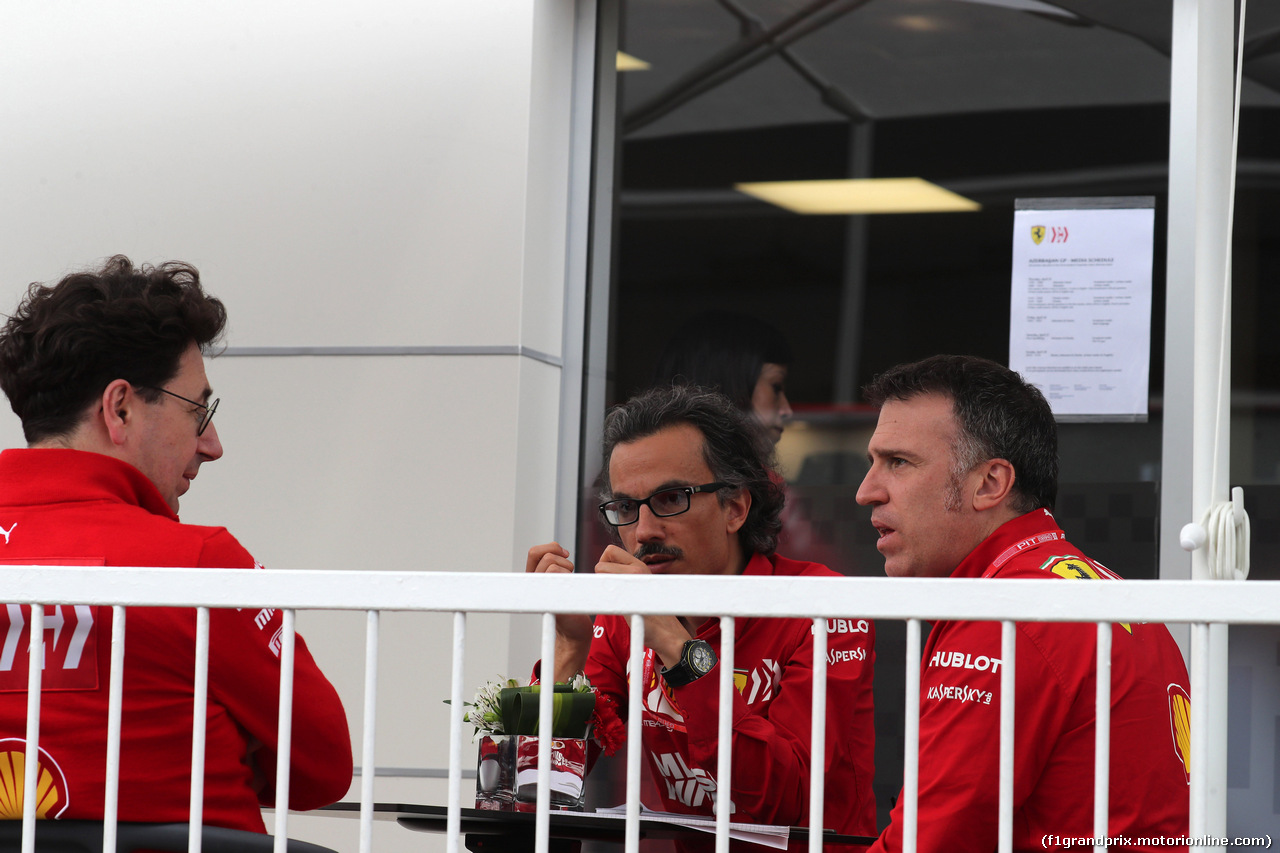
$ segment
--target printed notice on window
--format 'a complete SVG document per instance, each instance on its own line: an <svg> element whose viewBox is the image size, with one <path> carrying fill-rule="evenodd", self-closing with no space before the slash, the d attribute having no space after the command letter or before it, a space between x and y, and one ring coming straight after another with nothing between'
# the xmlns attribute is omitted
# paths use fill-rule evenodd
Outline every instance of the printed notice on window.
<svg viewBox="0 0 1280 853"><path fill-rule="evenodd" d="M1143 421L1147 420L1154 229L1154 197L1021 199L1015 201L1009 366L1041 389L1059 421Z"/></svg>

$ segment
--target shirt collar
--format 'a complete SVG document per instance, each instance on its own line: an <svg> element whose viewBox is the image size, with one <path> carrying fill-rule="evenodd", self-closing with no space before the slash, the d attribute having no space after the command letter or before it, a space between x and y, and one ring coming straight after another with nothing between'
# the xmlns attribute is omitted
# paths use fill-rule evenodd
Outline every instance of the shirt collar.
<svg viewBox="0 0 1280 853"><path fill-rule="evenodd" d="M32 504L102 500L114 500L139 506L149 512L178 521L177 517L151 481L137 468L113 457L93 452L60 448L19 448L4 450L0 455L0 486L10 478L23 480L22 501Z"/></svg>
<svg viewBox="0 0 1280 853"><path fill-rule="evenodd" d="M1048 509L1041 508L1014 518L1002 525L974 549L952 572L951 577L960 578L992 577L1016 555L1049 542L1065 539L1065 535Z"/></svg>

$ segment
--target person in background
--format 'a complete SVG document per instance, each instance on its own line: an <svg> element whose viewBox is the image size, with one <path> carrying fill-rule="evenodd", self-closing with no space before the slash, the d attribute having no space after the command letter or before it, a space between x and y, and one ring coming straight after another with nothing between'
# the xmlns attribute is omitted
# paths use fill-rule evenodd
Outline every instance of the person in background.
<svg viewBox="0 0 1280 853"><path fill-rule="evenodd" d="M654 373L654 386L687 385L719 390L745 412L750 413L776 446L794 415L784 387L793 358L789 343L777 327L744 313L711 310L697 315L682 325L669 337ZM787 552L849 574L853 559L819 533L804 505L793 498L783 477L775 471L774 480L789 496L781 518L780 542Z"/></svg>
<svg viewBox="0 0 1280 853"><path fill-rule="evenodd" d="M682 576L702 574L837 577L827 566L788 559L774 552L784 498L771 475L772 446L750 418L723 395L698 388L670 385L649 390L610 411L604 427L601 515L619 538L600 555L595 572L649 575L679 601ZM808 784L811 760L824 761L826 826L842 833L872 835L875 828L873 703L874 625L856 618L828 620L828 708L825 755L819 760L809 754L814 626L809 619L737 619L734 647L735 679L732 783L727 795L735 821L803 826L808 820ZM665 811L709 815L725 803L724 780L717 780L719 621L708 616L646 616L643 672L644 698L643 751ZM568 681L581 671L622 709L627 707L630 629L624 616L557 615L556 682ZM530 548L526 569L530 573L573 573L569 552L554 542Z"/></svg>
<svg viewBox="0 0 1280 853"><path fill-rule="evenodd" d="M699 386L720 391L744 411L753 414L775 444L779 441L793 413L784 390L793 351L778 328L749 315L725 311L711 311L697 315L678 328L668 341L655 369L654 386L677 384Z"/></svg>
<svg viewBox="0 0 1280 853"><path fill-rule="evenodd" d="M182 524L178 504L204 465L224 455L213 417L218 406L205 372L204 355L221 336L227 319L224 304L204 291L196 268L179 262L139 267L117 255L95 270L69 275L53 286L34 284L0 331L0 383L21 423L29 447L0 452L0 563L50 566L110 566L262 568L225 528ZM282 617L274 608L210 610L203 823L265 833L260 805L274 805ZM187 822L191 780L196 614L192 609L138 607L127 610L118 814L121 821ZM44 656L39 738L40 818L99 819L103 818L113 613L110 607L46 607ZM296 644L289 806L314 809L346 795L353 770L349 730L341 701L299 637ZM23 652L0 659L0 769L20 780L16 792L8 787L2 818L22 815L30 605L0 607L0 634Z"/></svg>
<svg viewBox="0 0 1280 853"><path fill-rule="evenodd" d="M868 449L870 467L856 498L870 508L886 573L892 577L1033 579L1042 582L1070 581L1104 582L1119 577L1069 543L1052 515L1059 477L1055 416L1040 391L1004 366L972 356L939 356L890 369L865 388L866 398L881 409ZM934 623L921 660L917 850L989 853L998 846L999 742L1002 652L1000 623L951 620ZM1094 624L1017 622L1013 802L1013 849L1025 851L1060 845L1064 839L1093 837L1093 802L1097 628ZM1179 649L1164 624L1113 624L1112 630L1109 838L1180 837L1188 827L1189 678ZM873 852L902 850L903 802L900 797Z"/></svg>

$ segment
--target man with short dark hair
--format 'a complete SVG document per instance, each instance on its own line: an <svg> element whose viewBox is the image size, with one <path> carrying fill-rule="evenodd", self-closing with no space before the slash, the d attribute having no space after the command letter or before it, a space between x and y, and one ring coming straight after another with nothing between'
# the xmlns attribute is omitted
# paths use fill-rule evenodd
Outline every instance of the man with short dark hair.
<svg viewBox="0 0 1280 853"><path fill-rule="evenodd" d="M221 302L203 291L196 269L183 263L136 267L118 255L97 270L69 275L53 287L34 284L0 331L0 382L22 424L29 447L0 452L0 564L261 568L226 529L180 524L177 505L203 464L223 456L202 355L222 334L227 315ZM264 832L260 806L274 804L281 614L264 610L211 610L203 819L206 824ZM125 821L187 821L189 812L196 618L189 608L131 608L127 614L118 818ZM112 620L110 607L47 607L39 738L42 781L38 817L91 819L103 817ZM352 775L350 736L341 702L298 637L295 662L289 806L306 809L330 803L347 793ZM21 767L25 743L27 654L7 654L0 659L0 768ZM25 650L29 644L30 606L0 608L0 634ZM3 815L21 816L21 787Z"/></svg>
<svg viewBox="0 0 1280 853"><path fill-rule="evenodd" d="M774 553L784 497L771 475L772 445L759 427L723 395L696 388L678 386L652 389L611 410L604 429L603 517L622 542L605 548L595 572L667 575L672 596L679 596L680 574L834 576L826 566L790 560ZM735 821L804 826L808 817L813 637L810 619L736 619L733 773L729 796ZM719 622L702 616L646 616L645 624L643 748L665 811L710 815L717 804ZM829 647L825 814L827 827L848 834L874 834L872 683L874 629L867 619L828 620ZM625 710L631 630L623 616L557 616L556 681L566 681L581 671ZM527 572L573 572L568 552L555 542L530 549Z"/></svg>
<svg viewBox="0 0 1280 853"><path fill-rule="evenodd" d="M856 498L870 507L887 574L897 577L1011 578L1108 580L1118 576L1070 545L1051 514L1057 491L1057 436L1053 414L1041 393L1004 366L971 356L939 356L888 370L866 389L866 398L881 409L868 449L871 466ZM932 626L922 660L919 739L918 846L919 851L992 850L997 846L1001 624L945 620ZM1045 839L1092 838L1095 721L1096 625L1017 622L1013 842L1015 850L1044 849ZM1182 836L1188 827L1188 679L1181 653L1163 624L1113 625L1109 836ZM873 851L902 849L902 800Z"/></svg>

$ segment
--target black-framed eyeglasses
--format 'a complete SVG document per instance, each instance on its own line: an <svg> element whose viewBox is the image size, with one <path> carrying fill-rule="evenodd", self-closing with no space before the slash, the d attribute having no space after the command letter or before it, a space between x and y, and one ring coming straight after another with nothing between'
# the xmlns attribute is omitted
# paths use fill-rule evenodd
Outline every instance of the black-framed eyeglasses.
<svg viewBox="0 0 1280 853"><path fill-rule="evenodd" d="M714 482L705 485L675 487L661 490L644 499L618 499L602 503L599 508L606 522L615 527L625 526L638 522L640 506L647 506L654 515L660 517L670 517L687 512L690 508L692 495L699 493L714 492L730 487L729 483Z"/></svg>
<svg viewBox="0 0 1280 853"><path fill-rule="evenodd" d="M217 409L221 398L216 398L209 404L204 404L179 395L166 389L154 386L139 386L150 388L178 399L204 410L197 429L197 436L201 436L207 429Z"/></svg>

